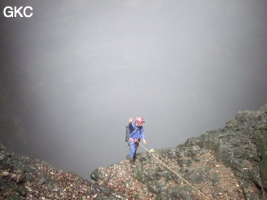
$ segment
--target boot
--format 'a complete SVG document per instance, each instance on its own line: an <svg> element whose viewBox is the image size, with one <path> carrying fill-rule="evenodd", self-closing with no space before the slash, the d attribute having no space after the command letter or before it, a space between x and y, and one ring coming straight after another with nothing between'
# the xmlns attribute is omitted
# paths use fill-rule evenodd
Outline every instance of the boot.
<svg viewBox="0 0 267 200"><path fill-rule="evenodd" d="M131 159L130 157L130 162L133 167L135 167L134 162L135 164L135 160L133 156Z"/></svg>
<svg viewBox="0 0 267 200"><path fill-rule="evenodd" d="M136 154L135 154L133 158L135 164L136 158L137 160Z"/></svg>

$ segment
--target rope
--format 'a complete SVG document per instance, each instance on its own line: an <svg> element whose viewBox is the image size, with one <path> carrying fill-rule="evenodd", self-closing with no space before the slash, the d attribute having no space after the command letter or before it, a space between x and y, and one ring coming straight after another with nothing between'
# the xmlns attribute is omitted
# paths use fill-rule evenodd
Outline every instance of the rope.
<svg viewBox="0 0 267 200"><path fill-rule="evenodd" d="M169 170L175 174L176 176L180 178L195 190L200 194L207 200L209 199L208 197L199 190L196 188L181 176L176 172L173 170L166 164L158 158L148 150L145 146L140 143L142 142L138 142L147 152L155 158L163 165Z"/></svg>

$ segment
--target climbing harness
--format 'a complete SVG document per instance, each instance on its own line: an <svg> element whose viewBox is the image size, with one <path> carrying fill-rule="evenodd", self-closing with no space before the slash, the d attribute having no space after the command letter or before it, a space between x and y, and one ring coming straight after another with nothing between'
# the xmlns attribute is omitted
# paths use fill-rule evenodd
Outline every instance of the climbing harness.
<svg viewBox="0 0 267 200"><path fill-rule="evenodd" d="M183 177L173 170L166 164L153 154L143 145L142 146L141 142L138 142L147 152L155 158L164 166L169 170L175 174L176 176L180 178L187 184L195 190L200 194L207 200L209 199L208 197L199 190L196 188L186 180Z"/></svg>

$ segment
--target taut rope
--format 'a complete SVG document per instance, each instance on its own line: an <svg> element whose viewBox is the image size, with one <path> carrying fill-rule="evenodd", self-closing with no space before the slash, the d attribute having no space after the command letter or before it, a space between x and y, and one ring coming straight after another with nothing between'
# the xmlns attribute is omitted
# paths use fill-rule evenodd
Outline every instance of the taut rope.
<svg viewBox="0 0 267 200"><path fill-rule="evenodd" d="M209 198L199 190L196 188L186 180L180 175L169 167L169 166L162 161L149 151L145 146L141 144L141 142L138 143L151 155L155 158L163 165L169 170L174 173L174 174L185 182L191 187L204 197L206 200L210 199Z"/></svg>

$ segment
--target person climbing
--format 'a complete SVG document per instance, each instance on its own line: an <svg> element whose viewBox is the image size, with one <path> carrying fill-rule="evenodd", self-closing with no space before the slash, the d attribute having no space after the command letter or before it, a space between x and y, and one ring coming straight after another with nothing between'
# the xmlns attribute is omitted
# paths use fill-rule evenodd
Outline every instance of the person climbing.
<svg viewBox="0 0 267 200"><path fill-rule="evenodd" d="M145 123L144 119L141 117L136 117L135 122L134 124L132 118L129 119L129 124L128 126L130 131L129 140L129 145L130 155L129 153L130 159L130 163L134 166L135 161L136 157L136 152L139 145L140 140L142 139L143 143L146 144L145 136L144 132L144 128L143 128L142 124Z"/></svg>

